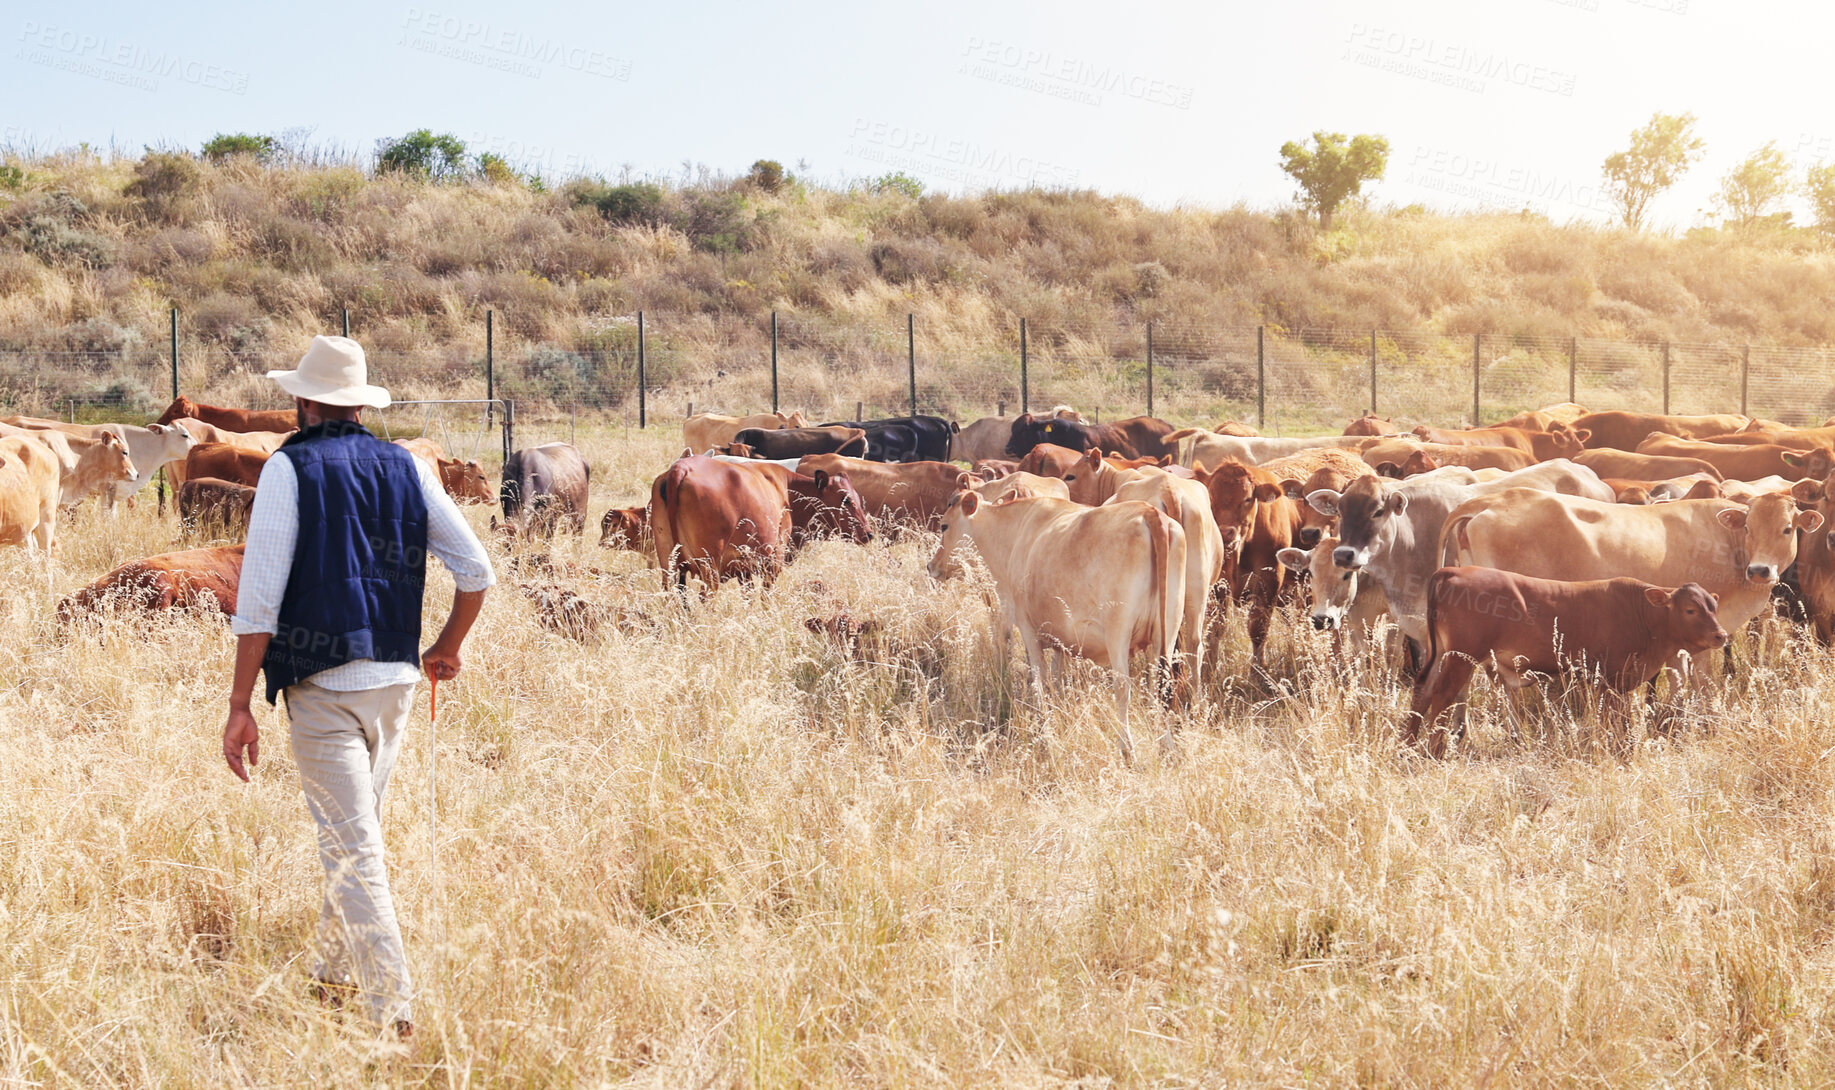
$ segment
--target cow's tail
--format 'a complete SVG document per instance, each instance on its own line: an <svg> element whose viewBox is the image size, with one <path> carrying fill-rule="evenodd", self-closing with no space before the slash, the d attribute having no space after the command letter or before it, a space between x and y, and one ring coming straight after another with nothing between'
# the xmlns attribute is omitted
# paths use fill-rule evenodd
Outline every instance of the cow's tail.
<svg viewBox="0 0 1835 1090"><path fill-rule="evenodd" d="M1468 527L1476 514L1465 514L1449 520L1441 533L1438 553L1439 567L1458 566L1462 552L1470 549Z"/></svg>
<svg viewBox="0 0 1835 1090"><path fill-rule="evenodd" d="M1169 616L1175 602L1168 591L1170 538L1166 517L1156 511L1147 519L1150 547L1150 577L1156 604L1151 631L1153 644L1154 668L1158 676L1157 684L1163 697L1168 691L1177 657L1176 650L1168 654L1169 645L1177 638L1178 623ZM1182 608L1182 598L1176 604Z"/></svg>
<svg viewBox="0 0 1835 1090"><path fill-rule="evenodd" d="M1437 623L1438 602L1442 588L1451 576L1436 572L1429 580L1427 591L1426 613L1427 647L1426 655L1420 667L1419 679L1425 679L1440 658L1439 635Z"/></svg>
<svg viewBox="0 0 1835 1090"><path fill-rule="evenodd" d="M650 515L653 547L660 541L655 532L657 510L659 506L669 532L670 556L663 556L658 552L658 561L662 568L665 590L669 585L672 574L677 587L686 589L686 565L681 554L679 526L677 520L679 504L680 482L675 476L675 466L670 466L657 481L652 500ZM676 484L676 497L672 500L669 493L671 482Z"/></svg>

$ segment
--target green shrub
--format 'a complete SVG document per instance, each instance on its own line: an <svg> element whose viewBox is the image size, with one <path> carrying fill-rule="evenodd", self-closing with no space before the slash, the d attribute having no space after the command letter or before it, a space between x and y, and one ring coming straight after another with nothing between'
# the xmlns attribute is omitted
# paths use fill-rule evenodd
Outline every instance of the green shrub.
<svg viewBox="0 0 1835 1090"><path fill-rule="evenodd" d="M16 190L23 188L26 178L26 173L22 168L8 164L0 164L0 188Z"/></svg>
<svg viewBox="0 0 1835 1090"><path fill-rule="evenodd" d="M201 147L202 154L213 162L217 162L236 157L247 157L262 163L268 162L279 146L272 136L241 133L229 134L219 133Z"/></svg>
<svg viewBox="0 0 1835 1090"><path fill-rule="evenodd" d="M736 193L693 190L683 194L684 199L680 227L697 249L712 253L730 253L751 249L756 240L755 221L749 216L743 199Z"/></svg>
<svg viewBox="0 0 1835 1090"><path fill-rule="evenodd" d="M396 139L384 139L378 145L378 171L385 173L401 173L434 182L461 180L466 174L466 145L451 133L435 134L423 127Z"/></svg>
<svg viewBox="0 0 1835 1090"><path fill-rule="evenodd" d="M88 216L87 206L73 195L60 190L39 202L25 213L13 232L25 250L47 264L80 266L97 269L111 267L115 262L117 249L114 240L78 225Z"/></svg>
<svg viewBox="0 0 1835 1090"><path fill-rule="evenodd" d="M785 175L782 165L776 161L760 159L752 165L746 179L749 184L762 191L775 194L780 190L785 180Z"/></svg>
<svg viewBox="0 0 1835 1090"><path fill-rule="evenodd" d="M895 171L880 176L872 181L871 187L874 192L881 193L894 192L915 200L922 196L923 186L919 180L901 171Z"/></svg>
<svg viewBox="0 0 1835 1090"><path fill-rule="evenodd" d="M663 221L664 193L657 185L642 183L612 186L591 182L579 182L570 187L570 194L576 204L591 204L609 222L616 224L633 224L655 227Z"/></svg>
<svg viewBox="0 0 1835 1090"><path fill-rule="evenodd" d="M522 178L503 157L493 153L486 152L479 155L477 161L477 175L488 183L494 185L521 185Z"/></svg>

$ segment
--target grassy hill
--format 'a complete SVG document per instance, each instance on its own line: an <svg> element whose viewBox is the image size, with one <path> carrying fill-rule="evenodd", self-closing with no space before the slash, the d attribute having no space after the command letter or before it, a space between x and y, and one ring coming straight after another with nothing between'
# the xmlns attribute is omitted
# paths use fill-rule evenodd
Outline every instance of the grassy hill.
<svg viewBox="0 0 1835 1090"><path fill-rule="evenodd" d="M549 192L514 178L441 184L336 165L264 166L245 158L216 162L167 153L129 160L70 153L12 162L0 188L0 340L8 348L79 367L34 366L65 396L94 394L125 369L127 398L164 392L168 307L178 306L186 385L210 388L297 356L309 334L336 329L344 307L371 353L419 376L409 386L435 393L443 376L474 377L483 352L483 311L495 310L498 357L516 359L529 383L558 394L606 354L630 368L631 314L643 308L652 327L651 378L668 402L769 399L757 379L768 353L768 314L778 310L785 354L805 362L793 385L804 400L852 402L848 390L871 377L889 400L901 395L905 315L914 313L928 372L973 389L982 371L1014 371L1018 318L1029 318L1032 351L1069 360L1136 356L1144 323L1154 321L1163 346L1217 330L1338 328L1459 337L1477 333L1544 344L1585 337L1808 346L1835 343L1835 267L1828 242L1807 230L1739 237L1706 230L1678 238L1551 223L1532 215L1437 215L1414 209L1352 211L1328 234L1291 212L1150 208L1131 198L1062 190L913 197L894 188L823 189L787 180L774 193L748 181L709 180L651 191L583 182Z"/></svg>

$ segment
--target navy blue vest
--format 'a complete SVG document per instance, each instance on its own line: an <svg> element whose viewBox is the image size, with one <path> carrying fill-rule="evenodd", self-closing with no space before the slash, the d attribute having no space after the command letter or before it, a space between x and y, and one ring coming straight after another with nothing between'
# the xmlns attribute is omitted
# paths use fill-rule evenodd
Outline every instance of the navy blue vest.
<svg viewBox="0 0 1835 1090"><path fill-rule="evenodd" d="M263 660L267 699L272 704L281 690L321 671L359 659L418 664L429 517L413 457L402 447L380 440L354 421L333 421L302 430L285 442L275 456L291 461L298 481L299 532L288 583L280 606L277 631Z"/></svg>

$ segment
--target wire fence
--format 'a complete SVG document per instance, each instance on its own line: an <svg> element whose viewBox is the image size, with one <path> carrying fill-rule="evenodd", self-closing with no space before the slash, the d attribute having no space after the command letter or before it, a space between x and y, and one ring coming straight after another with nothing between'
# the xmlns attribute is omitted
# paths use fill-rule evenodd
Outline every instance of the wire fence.
<svg viewBox="0 0 1835 1090"><path fill-rule="evenodd" d="M922 411L962 421L1070 403L1098 420L1150 414L1186 424L1242 420L1275 435L1335 430L1367 411L1407 424L1492 422L1525 409L1573 399L1591 408L1688 413L1741 412L1794 424L1818 424L1835 411L1835 349L1373 330L1173 326L1107 317L1092 321L1019 319L976 335L929 335L919 318L878 326L785 312L760 320L649 313L609 319L584 343L513 344L483 328L476 345L421 351L379 345L368 350L372 379L413 402L513 400L519 424L553 438L584 416L646 426L673 425L688 413L803 409L813 420L863 419ZM180 341L176 317L170 343L84 353L0 349L0 403L9 411L80 420L134 418L157 413L177 389L203 402L260 407L285 405L265 371L293 365L293 358Z"/></svg>

